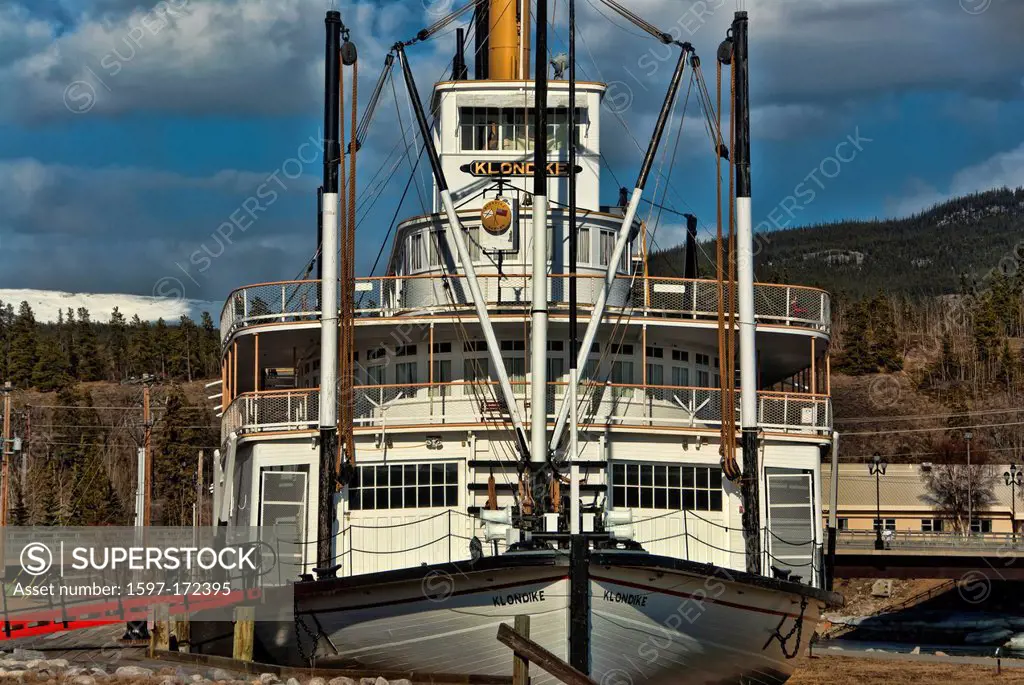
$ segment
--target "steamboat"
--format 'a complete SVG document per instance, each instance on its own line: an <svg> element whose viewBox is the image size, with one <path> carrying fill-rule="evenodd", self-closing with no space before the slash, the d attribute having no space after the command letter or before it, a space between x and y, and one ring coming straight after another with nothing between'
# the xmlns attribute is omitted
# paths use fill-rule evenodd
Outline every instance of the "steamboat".
<svg viewBox="0 0 1024 685"><path fill-rule="evenodd" d="M494 638L498 626L529 616L530 639L602 684L785 682L824 608L843 601L830 590L828 532L821 525L821 459L834 446L829 391L830 299L823 291L794 285L754 283L750 202L747 14L738 11L714 64L732 85L727 124L707 88L697 51L612 0L599 2L646 33L677 59L635 185L602 203L603 138L622 135L606 83L577 79L575 3L569 0L568 55L550 55L548 0L477 0L394 47L360 120L344 82L359 57L338 12L326 16L324 176L315 278L244 286L230 293L220 319L223 349L223 445L216 462L214 514L221 526L282 526L296 539L294 550L279 559L295 601L295 623L257 623L258 659L408 672L511 676L511 654ZM407 94L397 148L415 170L421 160L432 178L419 214L396 223L383 275L355 277L353 261L359 202L373 202L383 182L374 177L356 197L356 160L389 78ZM667 141L685 114L683 88L697 92L723 188L712 259L699 260L698 218L686 214L687 255L673 276L651 275L647 261L656 214L672 200L650 190L670 187ZM418 43L455 32L456 44L449 71L422 102L410 61ZM554 679L533 665L536 683Z"/></svg>

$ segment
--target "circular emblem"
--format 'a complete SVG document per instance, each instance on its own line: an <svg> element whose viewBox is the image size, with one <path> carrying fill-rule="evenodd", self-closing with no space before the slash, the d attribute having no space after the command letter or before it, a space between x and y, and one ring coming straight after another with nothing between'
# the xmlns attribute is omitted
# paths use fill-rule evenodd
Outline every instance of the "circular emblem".
<svg viewBox="0 0 1024 685"><path fill-rule="evenodd" d="M508 230L512 222L512 208L506 200L502 199L494 199L487 202L481 210L481 221L485 230L494 235L499 235Z"/></svg>

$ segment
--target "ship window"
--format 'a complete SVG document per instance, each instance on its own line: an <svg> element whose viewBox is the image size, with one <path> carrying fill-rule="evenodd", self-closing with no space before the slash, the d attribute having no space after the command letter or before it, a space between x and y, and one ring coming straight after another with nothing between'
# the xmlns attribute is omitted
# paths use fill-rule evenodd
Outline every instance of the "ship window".
<svg viewBox="0 0 1024 685"><path fill-rule="evenodd" d="M841 517L837 519L837 530L842 531L849 530L849 519Z"/></svg>
<svg viewBox="0 0 1024 685"><path fill-rule="evenodd" d="M672 385L678 387L689 387L689 369L686 367L673 366L672 369Z"/></svg>
<svg viewBox="0 0 1024 685"><path fill-rule="evenodd" d="M696 364L701 366L705 366L705 367L709 366L709 356L705 354L696 354Z"/></svg>
<svg viewBox="0 0 1024 685"><path fill-rule="evenodd" d="M486 382L489 378L489 370L488 359L484 358L476 359L464 359L464 373L463 377L466 382Z"/></svg>
<svg viewBox="0 0 1024 685"><path fill-rule="evenodd" d="M633 346L630 344L612 344L611 347L611 353L615 355L619 355L630 356L634 354Z"/></svg>
<svg viewBox="0 0 1024 685"><path fill-rule="evenodd" d="M450 354L452 351L452 347L451 342L436 342L433 346L433 354Z"/></svg>
<svg viewBox="0 0 1024 685"><path fill-rule="evenodd" d="M579 230L577 244L577 262L587 264L591 262L590 254L591 250L590 237L590 229L582 227Z"/></svg>
<svg viewBox="0 0 1024 685"><path fill-rule="evenodd" d="M443 507L458 506L459 477L457 464L451 463L430 463L386 466L358 466L353 480L349 486L349 510L356 510Z"/></svg>
<svg viewBox="0 0 1024 685"><path fill-rule="evenodd" d="M565 347L564 341L560 340L549 340L547 343L547 349L549 352L553 351L560 352L564 351Z"/></svg>
<svg viewBox="0 0 1024 685"><path fill-rule="evenodd" d="M992 533L992 519L972 519L971 524L971 533Z"/></svg>
<svg viewBox="0 0 1024 685"><path fill-rule="evenodd" d="M463 107L459 110L460 124L460 143L462 151L502 151L525 152L533 149L534 133L534 113L532 108L519 107L511 108ZM548 112L548 147L552 152L567 148L569 112L567 108L551 108ZM579 146L586 124L586 109L577 108L576 142Z"/></svg>
<svg viewBox="0 0 1024 685"><path fill-rule="evenodd" d="M387 350L385 346L381 344L381 346L371 349L367 351L367 361L381 359L387 357Z"/></svg>
<svg viewBox="0 0 1024 685"><path fill-rule="evenodd" d="M896 531L896 518L887 518L882 521L882 529L889 531ZM879 519L875 518L874 521L874 530L878 531L879 525Z"/></svg>
<svg viewBox="0 0 1024 685"><path fill-rule="evenodd" d="M442 265L440 241L442 240L442 233L435 231L431 231L428 235L429 266L433 267Z"/></svg>
<svg viewBox="0 0 1024 685"><path fill-rule="evenodd" d="M396 347L395 355L399 357L406 356L415 356L417 353L417 346L413 344L414 345L404 345Z"/></svg>
<svg viewBox="0 0 1024 685"><path fill-rule="evenodd" d="M612 498L614 507L635 507L659 509L683 509L701 511L722 511L723 503L721 469L716 467L620 462L612 465Z"/></svg>
<svg viewBox="0 0 1024 685"><path fill-rule="evenodd" d="M410 385L418 383L417 372L417 364L414 362L400 363L395 365L395 370L396 374L395 381L396 385Z"/></svg>
<svg viewBox="0 0 1024 685"><path fill-rule="evenodd" d="M672 360L677 361L688 362L689 356L687 351L677 350L672 350Z"/></svg>
<svg viewBox="0 0 1024 685"><path fill-rule="evenodd" d="M435 384L431 389L431 396L437 397L441 397L450 395L452 376L452 361L449 359L435 359L433 362L433 383Z"/></svg>
<svg viewBox="0 0 1024 685"><path fill-rule="evenodd" d="M423 237L421 233L416 233L411 236L410 244L411 268L414 271L422 270L423 266L423 245L422 247Z"/></svg>
<svg viewBox="0 0 1024 685"><path fill-rule="evenodd" d="M924 532L937 532L935 533L943 532L943 519L922 519L921 524L921 531Z"/></svg>
<svg viewBox="0 0 1024 685"><path fill-rule="evenodd" d="M500 346L502 351L525 351L525 341L521 340L501 340Z"/></svg>
<svg viewBox="0 0 1024 685"><path fill-rule="evenodd" d="M646 348L646 356L650 358L655 358L659 359L663 358L663 349L658 347L648 346Z"/></svg>

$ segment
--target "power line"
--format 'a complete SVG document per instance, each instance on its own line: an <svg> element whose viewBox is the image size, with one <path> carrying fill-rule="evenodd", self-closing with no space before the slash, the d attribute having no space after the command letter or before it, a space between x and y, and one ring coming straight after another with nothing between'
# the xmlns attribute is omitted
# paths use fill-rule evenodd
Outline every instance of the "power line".
<svg viewBox="0 0 1024 685"><path fill-rule="evenodd" d="M898 434L932 432L944 432L954 430L960 430L1003 427L1024 425L1024 421L1012 422L994 424L982 424L959 426L949 426L925 428L903 429L856 432L846 432L842 433L842 437Z"/></svg>
<svg viewBox="0 0 1024 685"><path fill-rule="evenodd" d="M876 423L894 421L926 420L933 419L945 419L959 417L982 416L1000 414L1019 413L1024 412L1024 408L1014 408L1012 409L1006 409L980 410L964 412L944 414L920 415L912 415L869 417L841 418L836 419L836 424L857 423Z"/></svg>

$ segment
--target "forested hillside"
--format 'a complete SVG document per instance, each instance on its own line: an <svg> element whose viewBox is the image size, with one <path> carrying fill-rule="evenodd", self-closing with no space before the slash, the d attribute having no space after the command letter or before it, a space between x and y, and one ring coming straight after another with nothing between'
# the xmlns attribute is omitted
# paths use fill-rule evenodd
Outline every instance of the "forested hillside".
<svg viewBox="0 0 1024 685"><path fill-rule="evenodd" d="M862 297L882 292L891 295L932 296L959 293L963 279L984 280L990 271L1024 256L1024 187L1013 191L1006 188L958 198L908 218L867 221L846 221L757 234L756 274L761 282L786 282L818 286L838 295ZM682 246L651 255L650 267L653 274L676 275L683 261ZM706 243L701 253L701 276L714 277L713 243Z"/></svg>
<svg viewBox="0 0 1024 685"><path fill-rule="evenodd" d="M209 313L203 312L198 324L186 315L169 325L161 318L153 324L136 316L128 322L115 306L107 323L96 323L86 308L62 311L57 323L39 323L27 301L17 305L0 302L0 377L20 389L34 388L45 392L60 390L75 382L107 381L118 382L128 378L151 374L161 379L187 381L219 375L219 333Z"/></svg>

